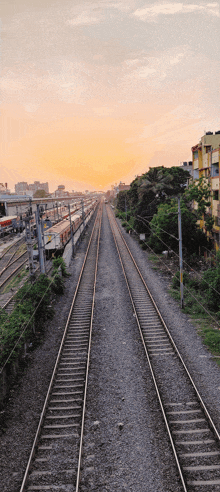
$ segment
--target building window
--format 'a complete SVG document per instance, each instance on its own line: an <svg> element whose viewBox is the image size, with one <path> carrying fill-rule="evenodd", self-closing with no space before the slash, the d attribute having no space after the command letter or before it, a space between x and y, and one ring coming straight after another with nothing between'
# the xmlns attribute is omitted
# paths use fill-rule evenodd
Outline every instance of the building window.
<svg viewBox="0 0 220 492"><path fill-rule="evenodd" d="M199 179L199 169L194 169L193 172L193 179Z"/></svg>
<svg viewBox="0 0 220 492"><path fill-rule="evenodd" d="M219 190L214 190L213 193L213 199L215 200L219 200Z"/></svg>
<svg viewBox="0 0 220 492"><path fill-rule="evenodd" d="M219 165L218 163L214 163L213 165L212 163L211 169L211 173L212 177L215 177L219 175Z"/></svg>
<svg viewBox="0 0 220 492"><path fill-rule="evenodd" d="M205 152L207 153L211 151L211 145L207 145L206 147L205 145Z"/></svg>

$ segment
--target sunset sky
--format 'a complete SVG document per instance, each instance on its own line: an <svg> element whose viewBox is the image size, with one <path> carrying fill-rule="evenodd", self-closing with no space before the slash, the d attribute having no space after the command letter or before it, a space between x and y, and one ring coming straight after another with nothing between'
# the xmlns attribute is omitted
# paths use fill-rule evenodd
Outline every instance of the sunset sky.
<svg viewBox="0 0 220 492"><path fill-rule="evenodd" d="M191 147L197 143L204 132L220 130L219 82L220 78L220 11L218 2L196 1L173 2L130 0L99 0L95 2L80 0L1 0L1 165L0 182L7 182L12 191L17 181L49 181L50 191L54 191L58 184L64 184L68 190L107 189L113 184L120 181L128 183L138 175L157 165L174 166L191 159Z"/></svg>

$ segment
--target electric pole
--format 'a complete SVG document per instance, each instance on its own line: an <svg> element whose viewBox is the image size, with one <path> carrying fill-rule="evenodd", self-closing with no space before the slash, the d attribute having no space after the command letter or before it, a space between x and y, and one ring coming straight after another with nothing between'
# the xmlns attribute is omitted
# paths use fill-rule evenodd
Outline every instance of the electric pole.
<svg viewBox="0 0 220 492"><path fill-rule="evenodd" d="M31 200L30 202L30 206L28 210L24 219L25 225L26 238L25 236L27 247L29 266L29 273L31 280L33 279L35 272L35 268L33 258L33 243L31 231L31 221L33 217L32 215L32 211Z"/></svg>
<svg viewBox="0 0 220 492"><path fill-rule="evenodd" d="M68 204L69 215L70 223L71 238L72 246L72 258L74 255L74 239L72 226L71 215L70 208L70 204Z"/></svg>
<svg viewBox="0 0 220 492"><path fill-rule="evenodd" d="M179 196L178 199L178 222L179 240L179 256L180 274L180 286L181 304L181 308L184 308L184 304L183 287L183 266L182 247L182 236L181 217L180 198Z"/></svg>
<svg viewBox="0 0 220 492"><path fill-rule="evenodd" d="M81 202L82 208L82 215L83 227L83 231L84 229L84 203L83 198Z"/></svg>
<svg viewBox="0 0 220 492"><path fill-rule="evenodd" d="M39 204L37 204L36 219L36 223L38 239L38 250L39 254L40 272L44 274L45 274L45 266L44 249L42 237L42 230L40 216Z"/></svg>

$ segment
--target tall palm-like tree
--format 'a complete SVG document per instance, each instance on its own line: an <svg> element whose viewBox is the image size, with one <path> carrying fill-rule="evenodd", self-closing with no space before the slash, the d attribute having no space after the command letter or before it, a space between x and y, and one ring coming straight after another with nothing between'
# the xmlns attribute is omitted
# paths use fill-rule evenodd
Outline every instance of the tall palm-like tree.
<svg viewBox="0 0 220 492"><path fill-rule="evenodd" d="M166 195L166 191L167 191L173 188L172 184L171 183L173 179L173 176L168 174L164 174L162 169L155 168L151 168L146 179L143 180L141 184L139 189L140 195L142 195L146 193L153 194L156 198L161 198Z"/></svg>

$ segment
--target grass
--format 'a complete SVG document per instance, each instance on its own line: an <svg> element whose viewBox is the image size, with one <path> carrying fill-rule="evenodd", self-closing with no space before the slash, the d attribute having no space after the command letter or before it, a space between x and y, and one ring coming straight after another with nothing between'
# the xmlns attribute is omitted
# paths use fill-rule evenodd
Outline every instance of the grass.
<svg viewBox="0 0 220 492"><path fill-rule="evenodd" d="M27 247L26 243L22 243L24 244L21 244L17 251L17 256L18 256L23 253L27 251Z"/></svg>
<svg viewBox="0 0 220 492"><path fill-rule="evenodd" d="M217 364L220 365L220 327L218 324L218 320L214 321L196 301L191 297L190 292L185 294L185 298L184 300L185 306L182 311L189 316L189 319L196 328L198 333L201 337L204 343L211 353L216 359ZM173 298L179 302L180 300L180 291L172 288L169 291L169 292ZM189 289L192 294L196 296L201 304L204 304L204 299L202 295L192 289ZM216 318L216 313L209 313L215 318Z"/></svg>
<svg viewBox="0 0 220 492"><path fill-rule="evenodd" d="M163 255L159 255L155 256L154 254L150 253L148 255L148 259L154 263L154 264L158 265L162 262L160 261L163 260Z"/></svg>
<svg viewBox="0 0 220 492"><path fill-rule="evenodd" d="M25 265L16 276L12 278L10 282L6 285L2 292L3 294L7 293L13 288L17 288L21 282L24 278L24 277L28 275L28 271L26 270Z"/></svg>

